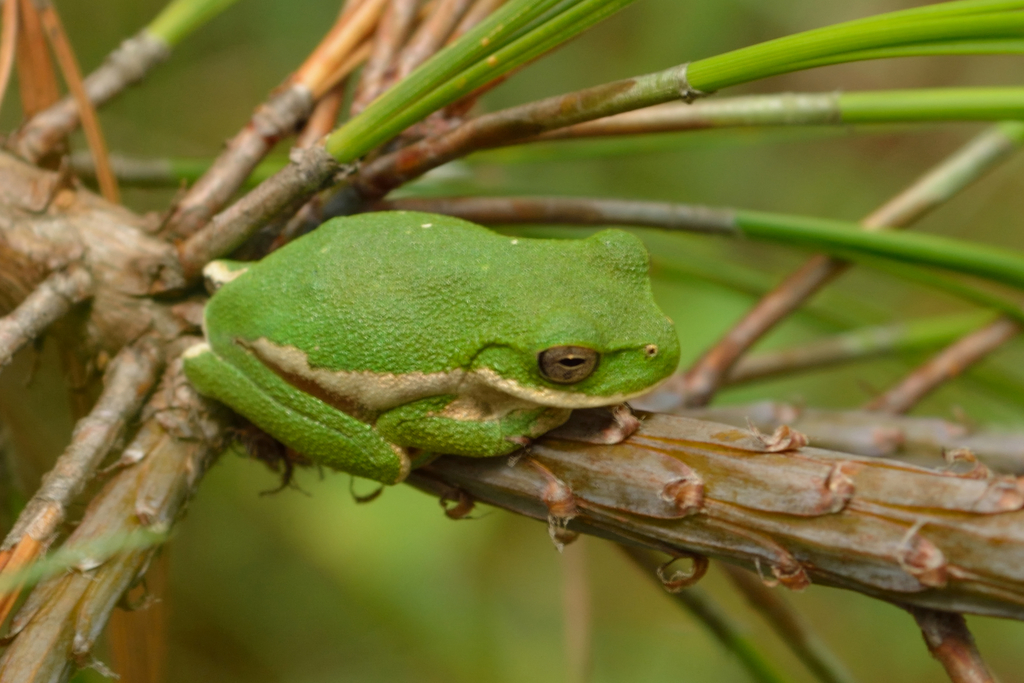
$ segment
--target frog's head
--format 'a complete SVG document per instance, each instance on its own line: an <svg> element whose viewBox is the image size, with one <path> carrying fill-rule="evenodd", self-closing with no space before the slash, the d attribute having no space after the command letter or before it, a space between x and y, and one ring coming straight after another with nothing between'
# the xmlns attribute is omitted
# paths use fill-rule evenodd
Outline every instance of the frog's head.
<svg viewBox="0 0 1024 683"><path fill-rule="evenodd" d="M490 386L538 404L566 408L579 408L616 404L646 392L676 370L681 352L673 323L655 304L650 282L648 253L639 238L620 230L605 230L583 240L564 242L557 264L530 250L550 248L549 240L519 240L517 279L506 283L506 296L515 298L517 315L509 316L509 327L504 331L505 342L487 345L475 359L474 368Z"/></svg>

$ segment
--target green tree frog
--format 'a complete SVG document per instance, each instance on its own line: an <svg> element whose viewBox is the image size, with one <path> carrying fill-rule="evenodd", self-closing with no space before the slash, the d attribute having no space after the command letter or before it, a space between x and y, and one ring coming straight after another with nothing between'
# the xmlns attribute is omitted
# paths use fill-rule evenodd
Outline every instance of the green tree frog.
<svg viewBox="0 0 1024 683"><path fill-rule="evenodd" d="M639 239L625 231L608 229L578 241L507 237L460 219L416 212L380 212L335 219L255 263L216 261L206 268L207 279L220 285L204 310L205 341L185 352L185 374L201 393L225 403L290 448L326 466L385 483L398 483L428 454L443 453L470 456L505 456L566 421L572 409L616 405L647 391L675 370L680 356L675 327L654 301L648 274L648 254Z"/></svg>

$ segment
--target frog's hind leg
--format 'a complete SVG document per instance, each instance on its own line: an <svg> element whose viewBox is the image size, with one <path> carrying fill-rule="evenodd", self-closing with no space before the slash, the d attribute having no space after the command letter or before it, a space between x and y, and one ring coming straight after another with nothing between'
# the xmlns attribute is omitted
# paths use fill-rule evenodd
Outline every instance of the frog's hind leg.
<svg viewBox="0 0 1024 683"><path fill-rule="evenodd" d="M377 431L390 442L434 452L468 456L496 456L507 455L528 444L530 440L562 424L569 418L570 410L531 406L496 415L477 414L452 395L427 398L394 408L379 416L376 425Z"/></svg>
<svg viewBox="0 0 1024 683"><path fill-rule="evenodd" d="M186 375L200 393L223 402L287 446L319 463L332 468L388 484L398 483L406 477L410 469L410 460L406 449L388 442L369 425L339 411L309 395L296 396L293 403L287 404L277 396L286 396L297 390L282 383L281 392L273 396L233 366L220 358L206 343L190 347L183 356ZM266 381L281 381L275 375Z"/></svg>

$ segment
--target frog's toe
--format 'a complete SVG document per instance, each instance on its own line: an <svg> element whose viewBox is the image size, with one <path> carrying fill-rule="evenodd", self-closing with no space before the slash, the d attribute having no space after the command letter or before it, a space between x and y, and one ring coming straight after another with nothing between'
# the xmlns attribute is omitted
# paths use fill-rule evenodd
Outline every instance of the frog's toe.
<svg viewBox="0 0 1024 683"><path fill-rule="evenodd" d="M394 444L388 444L398 457L400 463L398 476L393 483L396 484L403 482L408 476L412 468L412 461L407 448L401 447Z"/></svg>
<svg viewBox="0 0 1024 683"><path fill-rule="evenodd" d="M620 443L637 431L641 425L641 421L632 412L626 403L608 407L574 410L570 419L563 425L552 431L551 435L561 439L603 445Z"/></svg>
<svg viewBox="0 0 1024 683"><path fill-rule="evenodd" d="M533 440L532 438L525 436L520 435L518 436L509 436L505 437L505 440L518 446L518 447L525 448L529 447L532 444Z"/></svg>

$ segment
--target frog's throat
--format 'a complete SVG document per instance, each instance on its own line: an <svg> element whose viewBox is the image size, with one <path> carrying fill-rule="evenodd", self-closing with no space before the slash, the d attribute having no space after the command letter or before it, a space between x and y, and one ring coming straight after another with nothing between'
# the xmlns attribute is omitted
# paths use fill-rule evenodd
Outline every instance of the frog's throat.
<svg viewBox="0 0 1024 683"><path fill-rule="evenodd" d="M596 396L541 387L527 387L511 379L503 377L488 367L471 370L460 369L431 373L414 372L398 374L369 371L349 371L310 367L306 353L293 346L278 345L264 337L251 342L240 340L235 341L251 353L265 366L287 382L350 414L372 414L427 397L449 394L467 395L500 393L531 404L558 408L575 409L614 405L648 392L650 387L638 392Z"/></svg>

